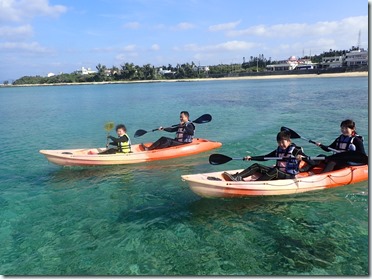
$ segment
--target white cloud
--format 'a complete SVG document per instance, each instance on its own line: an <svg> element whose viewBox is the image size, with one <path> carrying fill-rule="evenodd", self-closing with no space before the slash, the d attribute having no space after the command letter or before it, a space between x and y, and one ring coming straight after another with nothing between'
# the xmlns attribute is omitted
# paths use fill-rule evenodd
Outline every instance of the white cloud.
<svg viewBox="0 0 372 279"><path fill-rule="evenodd" d="M225 23L221 24L213 25L208 28L209 31L222 31L229 30L233 29L240 24L241 20L238 20L240 21Z"/></svg>
<svg viewBox="0 0 372 279"><path fill-rule="evenodd" d="M9 38L13 39L16 38L20 38L32 36L33 32L32 26L28 24L29 25L23 25L15 27L5 26L0 27L0 37L5 38Z"/></svg>
<svg viewBox="0 0 372 279"><path fill-rule="evenodd" d="M104 47L100 48L93 48L93 51L96 52L100 52L104 53L111 52L115 51L115 48L111 47Z"/></svg>
<svg viewBox="0 0 372 279"><path fill-rule="evenodd" d="M358 32L358 30L368 30L368 16L359 16L357 17L351 17L343 19L339 21L331 21L317 22L313 24L300 23L286 24L280 24L268 26L264 25L258 25L240 30L231 30L227 32L227 36L235 37L240 36L251 36L251 35L263 37L268 37L272 38L277 37L305 37L314 36L318 37L323 36L331 36L335 35L338 36L347 34Z"/></svg>
<svg viewBox="0 0 372 279"><path fill-rule="evenodd" d="M4 21L19 22L26 21L36 16L44 16L57 17L61 14L67 11L67 7L60 5L56 5L50 6L48 0L0 0L0 21Z"/></svg>
<svg viewBox="0 0 372 279"><path fill-rule="evenodd" d="M135 30L140 28L140 23L138 22L129 22L125 24L124 23L123 28L127 29L131 29Z"/></svg>
<svg viewBox="0 0 372 279"><path fill-rule="evenodd" d="M115 56L115 58L119 63L126 62L132 63L132 59L138 57L138 53L134 52L130 53L121 53Z"/></svg>
<svg viewBox="0 0 372 279"><path fill-rule="evenodd" d="M51 52L50 50L42 46L38 43L37 42L25 43L7 42L3 42L5 43L0 43L0 50L7 51L21 51L31 53L46 53Z"/></svg>
<svg viewBox="0 0 372 279"><path fill-rule="evenodd" d="M252 48L257 45L254 43L253 43L242 41L231 41L220 44L219 43L216 47L216 49L223 50L227 50L231 51L238 50L248 50Z"/></svg>
<svg viewBox="0 0 372 279"><path fill-rule="evenodd" d="M151 50L157 51L160 50L160 46L158 44L154 44L151 46Z"/></svg>
<svg viewBox="0 0 372 279"><path fill-rule="evenodd" d="M133 57L134 58L138 57L137 46L133 44L131 45L127 45L121 48L119 53L115 56L115 59L120 63L124 62L122 61L128 62L128 60L133 61Z"/></svg>
<svg viewBox="0 0 372 279"><path fill-rule="evenodd" d="M182 22L178 24L172 29L179 30L187 30L195 28L195 25L187 22Z"/></svg>
<svg viewBox="0 0 372 279"><path fill-rule="evenodd" d="M133 45L128 45L123 47L122 50L123 51L128 52L132 52L136 50L136 45L132 44Z"/></svg>
<svg viewBox="0 0 372 279"><path fill-rule="evenodd" d="M214 45L211 45L199 46L196 44L188 44L181 48L177 47L173 49L175 50L179 50L197 52L219 51L228 51L247 50L252 49L252 48L257 46L257 44L249 42L244 41L240 41L234 40L236 41L230 41Z"/></svg>

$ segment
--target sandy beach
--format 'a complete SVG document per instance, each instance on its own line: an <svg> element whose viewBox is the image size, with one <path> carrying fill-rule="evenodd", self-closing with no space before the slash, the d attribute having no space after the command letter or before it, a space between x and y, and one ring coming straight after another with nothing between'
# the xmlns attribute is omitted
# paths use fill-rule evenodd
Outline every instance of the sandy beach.
<svg viewBox="0 0 372 279"><path fill-rule="evenodd" d="M255 79L273 79L294 78L320 78L341 77L364 77L362 76L368 77L368 72L366 71L362 71L364 72L353 72L341 73L319 74L321 75L315 74L311 74L291 75L293 74L285 75L267 75L249 76L235 77L213 78L193 79L187 80L188 81L194 81L215 80L234 80ZM186 80L175 80L178 81L186 81Z"/></svg>
<svg viewBox="0 0 372 279"><path fill-rule="evenodd" d="M39 86L52 86L75 85L85 85L116 84L139 83L146 83L169 82L196 82L209 81L232 80L243 80L266 79L278 79L289 78L293 79L300 78L324 78L347 77L368 77L368 71L363 71L359 72L334 73L318 74L303 74L273 75L267 75L247 76L233 77L211 78L187 79L158 80L149 80L127 81L116 81L94 82L72 83L64 83L42 84L13 85L5 85L1 84L0 87L16 87Z"/></svg>

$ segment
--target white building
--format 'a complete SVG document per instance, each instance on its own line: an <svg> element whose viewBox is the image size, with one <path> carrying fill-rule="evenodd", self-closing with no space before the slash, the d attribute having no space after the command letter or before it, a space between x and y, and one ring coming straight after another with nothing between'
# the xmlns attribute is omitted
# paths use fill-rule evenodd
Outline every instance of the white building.
<svg viewBox="0 0 372 279"><path fill-rule="evenodd" d="M297 59L295 56L292 56L286 60L278 61L278 63L277 64L267 65L266 68L267 70L272 71L279 71L292 70L296 68L297 64L298 64Z"/></svg>
<svg viewBox="0 0 372 279"><path fill-rule="evenodd" d="M92 68L89 68L81 67L81 70L79 70L75 71L79 74L84 75L93 74L97 72L90 69Z"/></svg>
<svg viewBox="0 0 372 279"><path fill-rule="evenodd" d="M160 76L161 75L173 74L176 72L172 72L171 70L163 70L163 68L160 68L159 71Z"/></svg>
<svg viewBox="0 0 372 279"><path fill-rule="evenodd" d="M344 58L345 57L341 55L341 56L323 57L322 60L321 64L322 68L335 68L342 67Z"/></svg>
<svg viewBox="0 0 372 279"><path fill-rule="evenodd" d="M363 49L359 49L357 50L353 50L346 54L345 60L344 60L347 66L357 66L368 65L368 51L367 51Z"/></svg>
<svg viewBox="0 0 372 279"><path fill-rule="evenodd" d="M269 71L283 71L287 70L304 69L314 69L316 66L316 64L312 63L310 59L299 59L295 57L297 56L292 56L285 60L281 61L280 60L278 64L267 65L266 68Z"/></svg>

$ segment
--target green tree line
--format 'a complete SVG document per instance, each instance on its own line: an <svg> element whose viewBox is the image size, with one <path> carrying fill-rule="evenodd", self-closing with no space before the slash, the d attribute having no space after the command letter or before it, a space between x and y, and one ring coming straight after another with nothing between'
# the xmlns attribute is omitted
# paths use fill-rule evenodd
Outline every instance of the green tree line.
<svg viewBox="0 0 372 279"><path fill-rule="evenodd" d="M120 67L114 66L110 68L99 63L96 67L96 72L92 74L87 74L83 75L77 71L70 73L64 73L48 77L34 76L25 76L18 79L13 82L14 85L37 84L79 83L90 82L130 81L153 80L176 79L194 79L192 78L222 77L238 75L242 73L259 72L265 71L267 65L279 63L279 61L272 61L271 58L266 58L262 53L256 57L251 55L247 61L243 57L243 63L222 64L205 67L197 66L194 62L174 65L169 64L158 67L148 64L141 66L130 63L123 63ZM309 59L314 63L320 63L323 57L346 55L350 50L329 50L319 55L315 55L310 57L306 56L302 58ZM166 72L161 74L160 69ZM4 84L8 84L7 80ZM354 46L351 50L354 50Z"/></svg>

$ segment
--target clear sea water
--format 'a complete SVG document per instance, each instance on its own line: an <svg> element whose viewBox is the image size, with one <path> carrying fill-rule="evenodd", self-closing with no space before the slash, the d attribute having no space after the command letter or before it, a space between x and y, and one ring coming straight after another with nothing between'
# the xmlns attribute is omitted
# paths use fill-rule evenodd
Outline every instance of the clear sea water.
<svg viewBox="0 0 372 279"><path fill-rule="evenodd" d="M2 144L0 172L0 274L7 275L259 275L365 275L369 273L368 246L368 182L333 189L290 196L231 199L204 199L194 194L180 177L184 174L236 169L249 166L248 162L233 161L219 166L208 165L208 155L216 152L235 157L266 154L276 147L275 137L281 126L287 126L304 137L330 144L340 132L339 125L343 119L352 118L357 124L357 132L365 137L365 147L368 152L368 77L339 77L268 80L249 80L93 85L38 87L0 88L0 140ZM138 138L132 138L137 129L148 130L177 123L180 110L189 110L192 120L208 112L214 117L211 123L197 125L196 136L223 142L221 149L190 157L129 166L83 167L62 167L49 163L38 151L42 149L59 149L93 147L103 147L106 142L105 122L125 123L134 143L153 141L169 133L157 131ZM314 156L324 152L320 148L297 138L296 143L302 146L307 154Z"/></svg>

